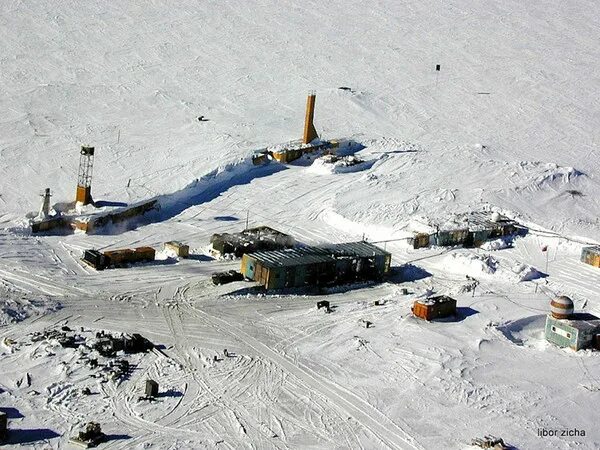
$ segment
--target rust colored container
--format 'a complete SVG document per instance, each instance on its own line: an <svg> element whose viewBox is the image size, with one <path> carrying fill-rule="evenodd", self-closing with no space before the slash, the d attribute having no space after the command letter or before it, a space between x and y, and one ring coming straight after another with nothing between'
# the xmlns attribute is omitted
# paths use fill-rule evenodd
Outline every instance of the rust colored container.
<svg viewBox="0 0 600 450"><path fill-rule="evenodd" d="M120 250L108 251L104 253L108 260L108 265L120 265L125 263L131 261L133 253L134 251L127 249Z"/></svg>
<svg viewBox="0 0 600 450"><path fill-rule="evenodd" d="M446 296L438 296L436 297L432 297L422 300L418 300L414 302L412 310L415 316L428 321L434 319L447 317L456 314L456 300Z"/></svg>
<svg viewBox="0 0 600 450"><path fill-rule="evenodd" d="M134 255L133 257L135 261L151 261L155 259L155 252L154 248L150 247L139 247L133 250Z"/></svg>

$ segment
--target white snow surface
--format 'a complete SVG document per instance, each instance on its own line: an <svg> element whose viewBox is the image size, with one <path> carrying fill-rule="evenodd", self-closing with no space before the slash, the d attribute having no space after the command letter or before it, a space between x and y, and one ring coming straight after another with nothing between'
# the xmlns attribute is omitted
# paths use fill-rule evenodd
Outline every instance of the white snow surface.
<svg viewBox="0 0 600 450"><path fill-rule="evenodd" d="M600 270L580 263L581 246L600 242L600 162L598 158L600 107L600 3L596 1L439 0L298 2L289 0L140 2L0 1L0 411L7 411L11 433L3 448L67 448L69 438L89 420L99 421L109 438L103 449L177 448L468 448L472 438L494 434L516 448L600 449L596 412L600 387L600 353L560 349L543 340L543 326L551 298L563 294L573 298L575 309L600 315ZM333 288L328 295L256 294L246 282L214 287L211 273L239 268L239 260L210 258L206 250L212 233L240 231L248 225L269 225L307 245L368 239L393 253L394 275L385 283ZM31 235L27 219L38 213L44 188L51 187L53 204L74 201L80 144L96 146L92 194L102 210L157 197L162 208L131 229L116 226L93 235ZM102 382L82 360L86 348L64 349L55 341L32 341L31 332L67 327L84 332L141 333L161 347L145 355L125 356L135 368L127 380ZM321 139L351 140L358 145L346 149L369 163L358 172L312 171L306 159L287 165L252 166L249 158L256 149L279 148L301 136L307 90L317 90L315 124ZM408 241L415 231L430 231L471 210L501 213L531 228L508 248L490 243L487 249L433 248L414 250ZM158 250L171 239L189 244L192 257L183 260L160 252L154 262L98 272L79 261L85 248L105 250L150 245ZM450 294L459 302L455 320L423 322L410 315L411 303L432 294ZM137 402L147 378L157 379L162 393L156 402ZM540 437L539 429L584 430L586 435ZM330 315L314 308L324 298L335 307ZM373 328L360 327L359 319L372 321Z"/></svg>

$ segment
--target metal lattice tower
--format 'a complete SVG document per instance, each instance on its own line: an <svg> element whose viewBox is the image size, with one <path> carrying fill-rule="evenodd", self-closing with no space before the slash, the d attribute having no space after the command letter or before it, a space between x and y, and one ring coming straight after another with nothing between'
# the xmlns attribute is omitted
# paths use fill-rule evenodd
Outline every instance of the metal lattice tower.
<svg viewBox="0 0 600 450"><path fill-rule="evenodd" d="M82 146L80 154L80 161L78 173L78 177L76 198L76 202L85 205L93 202L91 195L91 185L93 168L94 152L94 147Z"/></svg>

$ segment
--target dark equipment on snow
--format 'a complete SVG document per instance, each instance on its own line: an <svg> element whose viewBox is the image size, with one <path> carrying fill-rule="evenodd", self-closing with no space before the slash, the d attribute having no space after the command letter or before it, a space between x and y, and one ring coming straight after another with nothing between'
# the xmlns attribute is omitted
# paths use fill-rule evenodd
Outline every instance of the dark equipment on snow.
<svg viewBox="0 0 600 450"><path fill-rule="evenodd" d="M240 272L233 270L224 272L220 272L212 274L212 282L216 285L220 285L229 283L237 281L243 281L244 277Z"/></svg>

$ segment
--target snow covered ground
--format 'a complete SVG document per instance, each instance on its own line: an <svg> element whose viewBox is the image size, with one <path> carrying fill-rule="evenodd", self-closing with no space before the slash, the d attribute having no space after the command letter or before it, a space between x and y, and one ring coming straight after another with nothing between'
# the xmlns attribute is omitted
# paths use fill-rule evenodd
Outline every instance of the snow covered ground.
<svg viewBox="0 0 600 450"><path fill-rule="evenodd" d="M600 270L578 262L582 245L600 241L600 163L598 159L600 5L591 0L519 2L514 0L480 2L425 0L361 2L228 1L135 2L26 2L17 0L0 3L0 86L0 411L7 411L11 433L7 447L62 448L86 421L98 420L110 438L104 448L467 448L472 438L494 433L516 448L600 448L596 409L600 393L600 358L597 352L561 350L547 343L541 333L551 297L569 294L577 309L600 315ZM315 308L319 295L257 295L243 282L216 287L209 282L213 272L238 268L239 261L214 260L205 253L212 233L242 230L248 214L250 225L270 225L306 244L369 239L391 250L397 275L383 284L336 290L326 297L336 308L328 316ZM158 197L164 208L135 230L113 229L96 235L36 236L29 234L25 215L39 208L42 189L51 187L54 203L73 201L80 144L97 147L92 196L108 204ZM348 174L314 169L314 157L289 165L250 166L247 158L254 150L300 137L307 90L317 89L316 126L323 139L351 139L364 147L355 154L369 165ZM30 339L33 332L66 326L75 330L141 333L161 347L156 352L128 357L135 367L127 380L102 382L81 361L81 350ZM405 238L471 210L499 211L530 226L530 233L503 249L411 249ZM97 272L79 261L84 248L112 249L148 245L158 248L171 239L190 244L191 259L165 258L135 267ZM435 291L457 298L460 316L451 322L421 322L409 315L412 301ZM147 377L159 380L162 394L155 403L137 402ZM539 437L539 429L584 429L586 436ZM372 320L374 328L361 328L359 319Z"/></svg>

